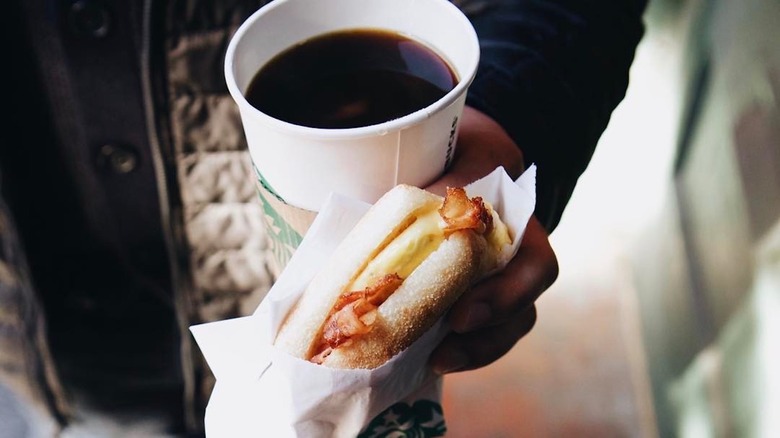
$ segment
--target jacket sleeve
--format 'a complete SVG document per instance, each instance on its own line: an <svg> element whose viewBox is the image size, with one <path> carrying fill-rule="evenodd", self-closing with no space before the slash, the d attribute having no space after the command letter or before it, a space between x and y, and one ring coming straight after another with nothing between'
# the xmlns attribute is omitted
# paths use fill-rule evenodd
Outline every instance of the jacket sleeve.
<svg viewBox="0 0 780 438"><path fill-rule="evenodd" d="M599 137L606 127L613 110L623 98L627 89L629 68L633 60L635 49L644 32L642 17L647 0L478 0L461 2L460 6L471 19L480 39L481 57L477 75L469 91L467 104L489 115L502 125L523 151L526 164L537 164L537 216L550 232L558 223L578 178L587 167Z"/></svg>

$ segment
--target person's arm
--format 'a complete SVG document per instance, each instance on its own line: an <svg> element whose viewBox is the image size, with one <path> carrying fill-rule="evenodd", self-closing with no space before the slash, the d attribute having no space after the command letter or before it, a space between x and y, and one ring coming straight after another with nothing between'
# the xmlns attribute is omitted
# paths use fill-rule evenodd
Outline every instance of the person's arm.
<svg viewBox="0 0 780 438"><path fill-rule="evenodd" d="M554 229L581 173L585 170L600 136L606 127L612 112L625 95L628 83L628 75L636 47L644 32L642 17L646 0L477 0L463 2L462 8L470 17L480 39L481 57L478 73L469 90L467 104L489 116L502 126L522 150L527 165L534 163L538 168L537 192L538 196L536 215L548 231Z"/></svg>
<svg viewBox="0 0 780 438"><path fill-rule="evenodd" d="M430 357L430 364L440 373L468 370L487 365L507 353L534 325L536 318L535 300L558 278L558 262L547 236L558 223L578 178L588 164L598 139L608 123L611 113L624 96L628 82L628 71L643 30L642 19L645 0L501 0L480 3L487 9L471 14L480 39L482 55L477 77L471 87L462 120L453 164L446 174L429 188L441 192L447 186L461 186L486 174L501 164L513 178L519 176L527 164L537 164L537 208L527 227L518 254L502 272L481 282L462 296L449 312L448 319L453 331ZM462 5L466 11L477 4Z"/></svg>

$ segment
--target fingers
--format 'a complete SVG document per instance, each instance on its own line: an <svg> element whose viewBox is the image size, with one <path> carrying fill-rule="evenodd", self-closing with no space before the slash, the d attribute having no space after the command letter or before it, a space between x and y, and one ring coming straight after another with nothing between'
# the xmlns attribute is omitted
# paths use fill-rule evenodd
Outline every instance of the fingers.
<svg viewBox="0 0 780 438"><path fill-rule="evenodd" d="M530 306L505 323L462 334L454 332L444 339L431 356L429 363L435 372L442 374L468 370L478 368L490 364L504 355L524 336L529 333L536 321L536 310L534 304Z"/></svg>
<svg viewBox="0 0 780 438"><path fill-rule="evenodd" d="M555 280L558 274L558 266L557 259L549 242L547 233L538 221L532 217L528 224L520 247L517 254L503 271L483 281L467 292L457 301L449 313L448 320L454 331L461 333L469 332L486 326L506 323L536 300Z"/></svg>
<svg viewBox="0 0 780 438"><path fill-rule="evenodd" d="M508 352L516 342L530 331L536 320L535 300L554 282L558 274L558 263L549 242L547 233L536 219L532 218L529 222L518 253L502 272L485 280L463 295L455 304L448 314L448 320L453 331L439 346L431 356L430 363L437 372L442 373L472 369L490 364Z"/></svg>

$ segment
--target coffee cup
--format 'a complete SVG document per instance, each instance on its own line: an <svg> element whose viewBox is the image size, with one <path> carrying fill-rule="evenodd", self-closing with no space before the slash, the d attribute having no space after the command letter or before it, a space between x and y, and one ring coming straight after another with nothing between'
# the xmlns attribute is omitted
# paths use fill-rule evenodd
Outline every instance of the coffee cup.
<svg viewBox="0 0 780 438"><path fill-rule="evenodd" d="M260 8L239 27L229 43L225 60L225 73L228 90L238 106L258 184L258 190L279 266L283 266L300 241L312 219L331 192L372 203L393 186L403 183L424 187L444 173L455 151L459 123L468 88L474 77L479 59L479 47L476 34L468 18L448 0L276 0ZM260 93L259 102L247 98L260 71L270 70L274 62L295 49L330 36L370 31L388 33L414 42L433 52L452 71L453 83L432 100L390 116L388 120L359 121L352 125L328 125L262 106L262 99L273 91L285 90L275 82ZM288 72L302 65L296 73L314 75L322 70L350 63L350 52L342 50L343 59L320 48L309 52L322 55L319 64L302 64L297 61L286 67ZM300 94L298 103L291 105L294 114L301 105L318 117L315 87ZM347 91L358 87L359 80L380 77L369 67L353 81L346 79ZM302 86L293 84L288 90L277 93L275 100L282 103ZM347 112L364 107L357 98L358 104L348 102L343 106ZM363 60L371 57L356 51L351 56ZM320 87L332 92L327 79ZM401 59L410 55L401 52L397 57ZM281 74L283 81L292 75ZM402 92L388 92L394 97Z"/></svg>

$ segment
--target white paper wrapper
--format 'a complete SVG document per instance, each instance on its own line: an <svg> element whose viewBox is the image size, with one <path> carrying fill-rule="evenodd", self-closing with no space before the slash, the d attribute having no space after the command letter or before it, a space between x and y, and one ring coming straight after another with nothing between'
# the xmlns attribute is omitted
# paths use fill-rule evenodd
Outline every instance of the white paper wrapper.
<svg viewBox="0 0 780 438"><path fill-rule="evenodd" d="M379 368L372 370L336 370L291 357L271 345L283 318L319 269L371 205L332 193L281 276L252 316L193 326L191 330L217 380L206 411L205 426L208 437L272 436L277 437L342 437L371 436L393 430L416 429L417 436L440 436L444 429L440 400L441 379L425 366L429 355L449 330L441 321L409 348ZM517 252L526 225L535 207L535 167L530 167L517 181L513 181L501 168L467 187L468 196L480 196L494 207L512 232L513 244L505 248L508 261Z"/></svg>

